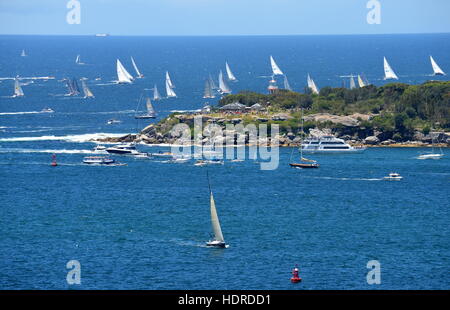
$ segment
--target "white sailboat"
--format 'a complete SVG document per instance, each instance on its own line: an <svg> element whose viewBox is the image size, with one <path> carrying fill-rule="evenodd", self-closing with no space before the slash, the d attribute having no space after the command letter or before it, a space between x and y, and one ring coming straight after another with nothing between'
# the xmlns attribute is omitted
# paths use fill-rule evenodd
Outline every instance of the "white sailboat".
<svg viewBox="0 0 450 310"><path fill-rule="evenodd" d="M166 90L167 98L174 98L178 96L176 94L170 85L169 80L166 79Z"/></svg>
<svg viewBox="0 0 450 310"><path fill-rule="evenodd" d="M212 228L214 236L214 238L206 243L207 246L212 247L226 248L228 246L225 242L222 232L216 207L215 202L212 191L209 184L209 179L208 177L208 182L210 194L210 211Z"/></svg>
<svg viewBox="0 0 450 310"><path fill-rule="evenodd" d="M271 56L270 55L270 59L273 75L284 75L280 68L279 67L276 63L273 57Z"/></svg>
<svg viewBox="0 0 450 310"><path fill-rule="evenodd" d="M228 63L226 61L226 70L228 78L228 80L233 81L237 81L236 77L235 77L230 68Z"/></svg>
<svg viewBox="0 0 450 310"><path fill-rule="evenodd" d="M439 153L435 152L435 147L434 138L432 138L432 151L419 155L418 159L423 159L421 160L428 159L436 159L434 160L441 159L444 155L444 154L441 147L439 147L440 151Z"/></svg>
<svg viewBox="0 0 450 310"><path fill-rule="evenodd" d="M209 79L208 78L205 82L204 96L202 97L205 99L210 99L215 98L213 88L212 90L211 84Z"/></svg>
<svg viewBox="0 0 450 310"><path fill-rule="evenodd" d="M222 94L228 94L232 92L228 85L226 83L223 74L223 73L220 69L219 78L219 89Z"/></svg>
<svg viewBox="0 0 450 310"><path fill-rule="evenodd" d="M24 95L24 93L21 86L18 78L15 78L14 93L13 98L19 97L23 97Z"/></svg>
<svg viewBox="0 0 450 310"><path fill-rule="evenodd" d="M368 86L367 84L359 74L358 77L358 84L360 88L362 88Z"/></svg>
<svg viewBox="0 0 450 310"><path fill-rule="evenodd" d="M157 88L157 86L155 83L154 87L153 91L154 91L153 95L153 99L154 101L161 100L161 96Z"/></svg>
<svg viewBox="0 0 450 310"><path fill-rule="evenodd" d="M118 83L132 83L132 82L134 79L123 66L119 59L117 59L117 67Z"/></svg>
<svg viewBox="0 0 450 310"><path fill-rule="evenodd" d="M142 115L136 115L135 118L138 119L145 119L156 118L156 113L154 108L149 97L147 97L146 103L147 113Z"/></svg>
<svg viewBox="0 0 450 310"><path fill-rule="evenodd" d="M76 64L80 65L84 65L83 61L82 63L81 60L80 55L77 55L75 62Z"/></svg>
<svg viewBox="0 0 450 310"><path fill-rule="evenodd" d="M211 86L212 89L214 90L218 90L218 88L214 81L214 80L211 75L210 73L209 76L209 82Z"/></svg>
<svg viewBox="0 0 450 310"><path fill-rule="evenodd" d="M144 76L139 70L135 62L133 57L131 57L131 60L134 68L136 72L137 76L136 78L143 78Z"/></svg>
<svg viewBox="0 0 450 310"><path fill-rule="evenodd" d="M385 56L384 59L384 69L385 75L384 80L392 79L396 79L396 80L400 79L398 77L393 70L389 64Z"/></svg>
<svg viewBox="0 0 450 310"><path fill-rule="evenodd" d="M24 49L23 49L21 53L21 57L26 57L27 55Z"/></svg>
<svg viewBox="0 0 450 310"><path fill-rule="evenodd" d="M350 76L350 89L354 89L356 88L356 84L353 76L354 75Z"/></svg>
<svg viewBox="0 0 450 310"><path fill-rule="evenodd" d="M166 71L166 84L168 84L170 88L175 88L175 85L173 83L171 79L168 71Z"/></svg>
<svg viewBox="0 0 450 310"><path fill-rule="evenodd" d="M430 58L432 66L434 72L433 76L442 75L440 76L446 75L444 71L440 68L432 56L430 56Z"/></svg>
<svg viewBox="0 0 450 310"><path fill-rule="evenodd" d="M88 87L85 81L86 80L81 80L83 92L84 93L84 97L85 99L90 98L95 98L95 97L91 91Z"/></svg>
<svg viewBox="0 0 450 310"><path fill-rule="evenodd" d="M286 75L284 75L284 89L291 91L292 91L292 89L289 83Z"/></svg>
<svg viewBox="0 0 450 310"><path fill-rule="evenodd" d="M307 82L308 86L312 92L312 93L317 94L319 94L319 90L312 78L311 78L309 74L308 73Z"/></svg>

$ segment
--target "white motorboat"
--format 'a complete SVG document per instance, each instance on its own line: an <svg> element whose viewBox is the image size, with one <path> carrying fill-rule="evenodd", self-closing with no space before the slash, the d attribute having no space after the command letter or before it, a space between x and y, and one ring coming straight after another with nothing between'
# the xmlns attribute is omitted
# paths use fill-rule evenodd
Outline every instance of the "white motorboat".
<svg viewBox="0 0 450 310"><path fill-rule="evenodd" d="M390 173L389 176L384 177L385 180L391 180L398 181L403 179L403 177L399 175L401 174L395 173Z"/></svg>
<svg viewBox="0 0 450 310"><path fill-rule="evenodd" d="M96 165L107 165L116 164L115 160L108 157L100 156L88 156L83 159L83 163L85 164Z"/></svg>
<svg viewBox="0 0 450 310"><path fill-rule="evenodd" d="M317 137L305 139L301 147L303 153L359 153L363 152L367 149L363 147L355 147L351 146L344 141L333 136L323 136L321 137Z"/></svg>

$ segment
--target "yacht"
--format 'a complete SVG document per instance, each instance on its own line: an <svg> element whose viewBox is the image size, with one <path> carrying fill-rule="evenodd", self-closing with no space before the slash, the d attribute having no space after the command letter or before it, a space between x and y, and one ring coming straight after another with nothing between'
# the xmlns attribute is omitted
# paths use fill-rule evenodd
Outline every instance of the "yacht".
<svg viewBox="0 0 450 310"><path fill-rule="evenodd" d="M337 138L333 136L323 136L321 137L317 137L305 139L302 144L301 149L303 153L358 153L362 152L367 149L363 147L355 147L351 146L341 139Z"/></svg>
<svg viewBox="0 0 450 310"><path fill-rule="evenodd" d="M124 143L122 144L117 145L107 148L106 147L106 152L110 153L110 154L129 155L141 154L137 151L135 144L136 143Z"/></svg>
<svg viewBox="0 0 450 310"><path fill-rule="evenodd" d="M108 165L117 163L115 161L115 160L108 157L100 156L86 156L88 157L84 157L83 162L84 164L97 165Z"/></svg>
<svg viewBox="0 0 450 310"><path fill-rule="evenodd" d="M97 145L93 150L94 154L95 153L107 154L106 149L108 148L105 146L101 145Z"/></svg>

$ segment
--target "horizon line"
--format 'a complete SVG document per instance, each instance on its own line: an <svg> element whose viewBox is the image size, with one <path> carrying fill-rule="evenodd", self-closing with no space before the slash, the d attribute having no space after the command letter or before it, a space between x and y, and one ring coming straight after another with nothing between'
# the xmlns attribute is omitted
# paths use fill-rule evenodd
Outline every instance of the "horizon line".
<svg viewBox="0 0 450 310"><path fill-rule="evenodd" d="M367 36L390 35L427 35L446 34L450 34L450 30L449 32L433 32L395 33L362 33L344 34L346 33L340 34L203 34L188 34L190 35L182 34L166 34L162 35L154 34L140 34L136 35L132 34L119 34L103 33L81 34L12 34L0 33L0 36L87 36L85 37L95 36L98 34L107 34L107 36L122 37L283 37L306 36Z"/></svg>

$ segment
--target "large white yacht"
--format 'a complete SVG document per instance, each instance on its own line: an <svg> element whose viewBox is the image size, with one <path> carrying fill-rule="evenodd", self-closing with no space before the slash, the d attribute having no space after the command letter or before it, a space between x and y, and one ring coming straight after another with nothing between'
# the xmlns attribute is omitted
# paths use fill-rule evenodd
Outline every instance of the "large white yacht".
<svg viewBox="0 0 450 310"><path fill-rule="evenodd" d="M312 137L304 140L301 147L303 153L357 153L362 152L367 149L363 147L355 147L351 146L341 139L337 138L333 136L323 136L321 137Z"/></svg>

